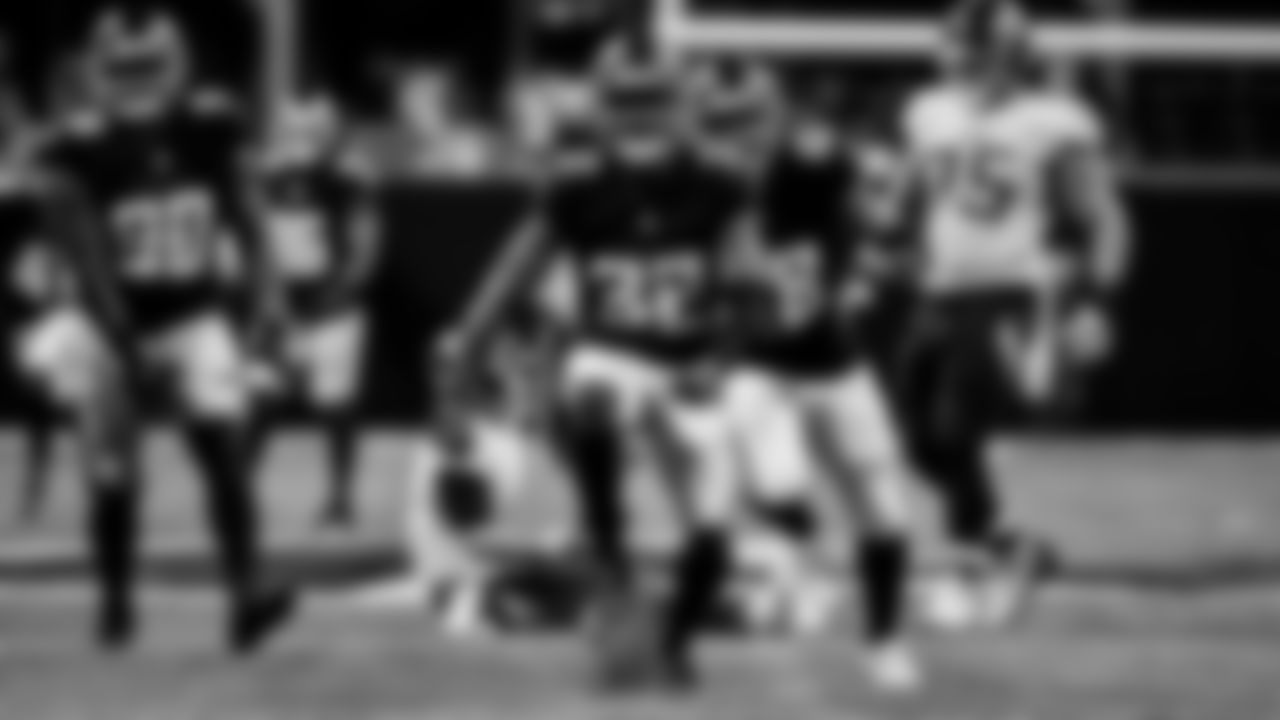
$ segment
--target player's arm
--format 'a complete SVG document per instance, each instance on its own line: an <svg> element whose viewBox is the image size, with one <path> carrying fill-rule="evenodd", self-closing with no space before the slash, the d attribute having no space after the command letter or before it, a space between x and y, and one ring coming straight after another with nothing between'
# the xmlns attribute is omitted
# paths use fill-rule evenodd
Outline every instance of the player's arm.
<svg viewBox="0 0 1280 720"><path fill-rule="evenodd" d="M886 140L863 139L853 145L851 162L854 168L849 211L850 234L857 247L850 255L849 283L843 303L851 309L865 309L884 286L903 281L909 273L914 257L912 210L918 191L914 172L905 154Z"/></svg>
<svg viewBox="0 0 1280 720"><path fill-rule="evenodd" d="M1076 279L1094 293L1109 295L1117 289L1127 272L1131 254L1131 231L1113 164L1101 143L1080 143L1063 152L1059 164L1059 182L1062 210L1069 233L1078 240L1075 274Z"/></svg>
<svg viewBox="0 0 1280 720"><path fill-rule="evenodd" d="M347 210L342 220L344 227L340 228L346 248L344 260L335 281L334 291L337 303L344 303L359 295L371 280L381 258L382 244L382 225L377 202L376 188L370 173L360 171L352 166L344 169L344 180L347 184L350 195Z"/></svg>
<svg viewBox="0 0 1280 720"><path fill-rule="evenodd" d="M73 276L80 307L91 314L96 322L115 343L122 346L131 333L132 325L116 275L112 271L112 259L109 255L110 243L84 190L74 178L67 173L49 169L42 174L39 182L44 213L43 221L60 257Z"/></svg>
<svg viewBox="0 0 1280 720"><path fill-rule="evenodd" d="M536 280L546 274L553 256L549 234L540 212L535 212L517 227L484 274L476 291L467 301L459 318L442 339L439 350L449 364L464 367L510 313L517 300L526 295Z"/></svg>

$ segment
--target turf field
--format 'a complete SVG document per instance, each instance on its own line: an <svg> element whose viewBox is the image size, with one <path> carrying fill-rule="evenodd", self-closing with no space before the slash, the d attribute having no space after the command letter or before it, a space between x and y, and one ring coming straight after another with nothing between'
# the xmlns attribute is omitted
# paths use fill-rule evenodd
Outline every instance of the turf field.
<svg viewBox="0 0 1280 720"><path fill-rule="evenodd" d="M86 646L85 570L78 544L79 492L66 475L43 522L28 528L8 519L11 502L0 503L0 720L491 720L563 720L689 718L736 720L918 719L923 720L1280 720L1280 444L1206 441L1124 441L1024 444L1009 448L1001 460L1019 519L1062 542L1069 566L1025 625L1002 633L930 638L923 642L933 682L920 698L892 701L876 697L859 679L855 641L841 636L804 644L722 639L710 652L707 690L698 698L606 701L582 690L579 649L567 638L526 638L459 645L437 638L416 614L369 615L328 599L344 582L393 569L399 479L408 461L404 439L388 436L369 441L364 458L365 522L354 532L318 531L311 522L321 478L315 444L301 436L276 444L261 489L270 509L271 539L281 571L314 586L313 607L265 656L237 664L218 651L218 599L211 591L203 528L185 461L161 438L150 457L148 624L141 648L129 658L101 658ZM554 527L564 500L553 486L520 504L510 525L517 536ZM22 458L8 438L0 446L0 474L11 480ZM661 537L664 525L651 495L641 494L647 532Z"/></svg>

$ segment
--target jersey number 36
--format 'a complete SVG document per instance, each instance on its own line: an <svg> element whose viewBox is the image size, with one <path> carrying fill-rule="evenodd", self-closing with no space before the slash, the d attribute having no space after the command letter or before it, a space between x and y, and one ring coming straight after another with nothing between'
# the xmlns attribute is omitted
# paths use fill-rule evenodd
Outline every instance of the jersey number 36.
<svg viewBox="0 0 1280 720"><path fill-rule="evenodd" d="M122 263L125 277L136 280L180 281L200 278L214 271L217 265L215 201L208 191L196 188L180 188L174 190L132 197L117 206L111 217L113 231L121 243Z"/></svg>

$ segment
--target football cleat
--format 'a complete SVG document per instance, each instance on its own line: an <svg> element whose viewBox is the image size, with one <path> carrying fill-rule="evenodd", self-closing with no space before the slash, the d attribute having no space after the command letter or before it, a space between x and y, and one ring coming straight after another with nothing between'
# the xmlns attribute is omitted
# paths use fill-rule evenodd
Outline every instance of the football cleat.
<svg viewBox="0 0 1280 720"><path fill-rule="evenodd" d="M982 616L982 604L977 587L966 579L952 574L949 574L930 579L921 586L919 602L923 616L929 624L941 630L956 632L970 629L978 625Z"/></svg>
<svg viewBox="0 0 1280 720"><path fill-rule="evenodd" d="M233 651L239 654L251 654L260 650L282 630L284 629L297 613L299 604L297 595L290 591L279 591L266 594L248 601L234 612L230 630L230 643Z"/></svg>
<svg viewBox="0 0 1280 720"><path fill-rule="evenodd" d="M923 684L924 676L917 656L910 647L899 641L891 641L868 649L867 662L868 679L877 690L893 695L907 695L918 691Z"/></svg>

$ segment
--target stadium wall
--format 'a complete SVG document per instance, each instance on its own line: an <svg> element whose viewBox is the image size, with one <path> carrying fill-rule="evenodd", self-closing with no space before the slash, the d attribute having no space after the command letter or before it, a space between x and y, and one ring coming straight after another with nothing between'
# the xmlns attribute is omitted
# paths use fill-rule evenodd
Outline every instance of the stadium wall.
<svg viewBox="0 0 1280 720"><path fill-rule="evenodd" d="M1131 204L1139 233L1132 283L1119 301L1121 340L1117 355L1095 381L1076 426L1087 430L1213 431L1266 431L1280 426L1280 333L1273 331L1272 315L1280 310L1280 241L1273 237L1276 195L1273 190L1141 188L1132 191ZM366 406L373 417L386 422L404 422L419 416L428 400L422 370L427 339L454 314L526 202L524 192L514 183L419 183L392 186L382 199L387 231L386 253L372 297L375 331L369 354ZM10 417L19 412L12 377L0 380L0 403Z"/></svg>

